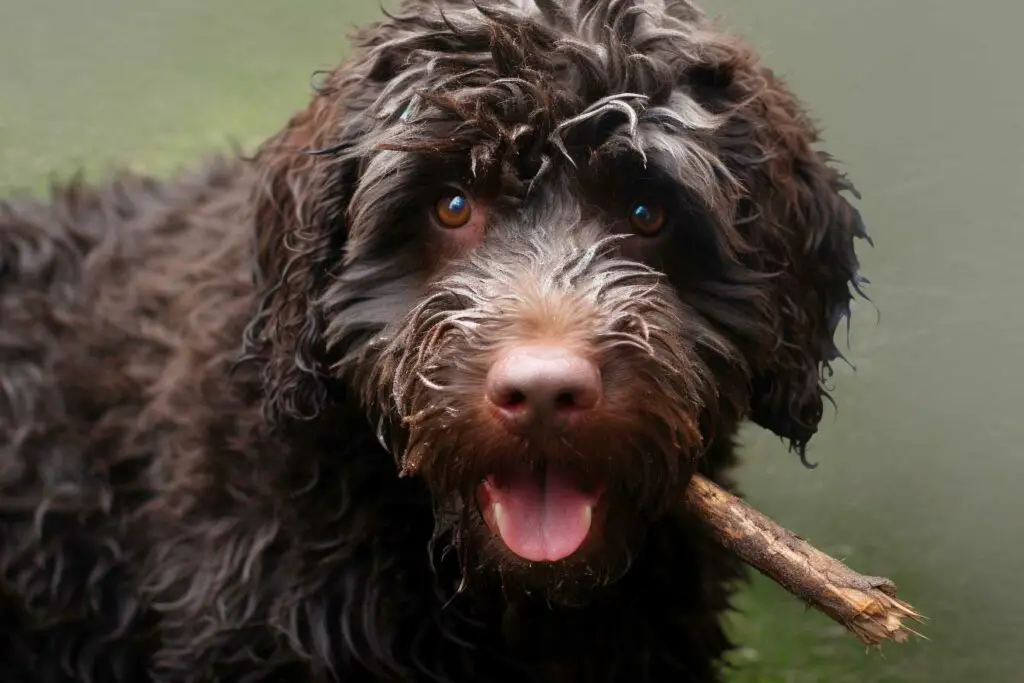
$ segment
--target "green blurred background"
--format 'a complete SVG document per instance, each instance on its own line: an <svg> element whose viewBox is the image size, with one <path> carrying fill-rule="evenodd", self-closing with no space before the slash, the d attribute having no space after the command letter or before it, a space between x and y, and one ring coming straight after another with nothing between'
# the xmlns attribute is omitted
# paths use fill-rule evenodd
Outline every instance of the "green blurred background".
<svg viewBox="0 0 1024 683"><path fill-rule="evenodd" d="M735 683L957 682L1008 683L1024 682L1024 595L1020 575L1024 569L1023 420L1017 413L1024 395L1022 231L1018 201L1024 180L1024 42L1019 35L1024 5L994 0L967 3L938 0L705 0L705 8L760 47L767 62L787 77L825 126L829 149L841 158L865 195L861 207L878 247L861 252L880 319L869 305L856 308L849 355L858 371L841 368L836 379L839 413L829 412L810 453L821 467L806 471L773 437L752 429L745 436L744 491L757 507L862 571L885 574L898 581L903 595L929 616L928 638L870 654L826 619L809 611L763 579L743 594L734 629L745 646L737 653ZM49 177L85 168L94 178L118 165L163 175L235 140L248 148L276 129L308 97L311 72L334 64L345 51L345 36L354 25L377 15L377 2L361 0L0 0L0 191L41 190Z"/></svg>

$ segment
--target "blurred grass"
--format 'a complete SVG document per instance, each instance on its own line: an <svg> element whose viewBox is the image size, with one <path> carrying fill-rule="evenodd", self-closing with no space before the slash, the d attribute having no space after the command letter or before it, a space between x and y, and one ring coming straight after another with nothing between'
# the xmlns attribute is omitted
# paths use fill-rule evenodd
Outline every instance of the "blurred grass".
<svg viewBox="0 0 1024 683"><path fill-rule="evenodd" d="M377 15L376 3L332 0L303 0L299 3L252 0L122 0L5 0L0 15L0 64L0 189L40 189L51 174L64 174L80 168L96 178L116 165L161 174L237 142L248 149L280 125L289 112L306 102L312 71L335 64L345 50L347 34L354 25Z"/></svg>
<svg viewBox="0 0 1024 683"><path fill-rule="evenodd" d="M354 24L376 15L376 3L335 0L308 0L286 3L263 0L91 0L87 3L64 0L6 0L0 28L0 62L6 65L0 84L0 191L41 190L49 178L68 175L82 168L95 179L117 165L163 175L236 141L248 149L279 127L292 110L305 104L312 71L333 65L345 51L345 35ZM735 656L732 683L842 683L867 680L884 683L936 680L919 673L920 649L907 644L888 658L867 652L841 629L820 614L810 612L770 582L759 577L741 594L731 628L743 647Z"/></svg>

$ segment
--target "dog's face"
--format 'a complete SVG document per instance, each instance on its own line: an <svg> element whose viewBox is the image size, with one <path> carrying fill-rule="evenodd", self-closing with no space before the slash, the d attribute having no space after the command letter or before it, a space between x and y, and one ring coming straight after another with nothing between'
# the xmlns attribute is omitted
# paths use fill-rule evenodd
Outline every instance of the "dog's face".
<svg viewBox="0 0 1024 683"><path fill-rule="evenodd" d="M567 600L620 576L641 546L645 528L675 504L706 449L748 416L803 449L822 414L821 370L837 355L831 337L857 283L853 239L863 235L857 214L837 193L848 186L809 147L816 134L791 97L738 46L712 33L689 4L518 1L489 10L451 1L443 12L419 2L369 33L363 55L331 75L309 108L259 154L267 182L255 202L262 305L248 332L251 348L266 358L266 413L277 423L327 419L333 404L359 400L404 475L422 477L435 499L439 532L458 547L466 569Z"/></svg>
<svg viewBox="0 0 1024 683"><path fill-rule="evenodd" d="M542 186L524 196L515 182L492 188L458 185L469 169L450 168L432 189L438 198L424 203L412 246L434 241L445 256L424 285L404 294L408 309L355 357L339 359L338 372L351 372L367 400L386 420L387 435L405 474L423 477L437 498L439 518L454 522L468 566L500 569L506 586L516 579L558 585L560 594L613 579L625 569L645 526L678 497L724 404L743 395L742 361L731 344L680 297L702 257L714 257L700 232L712 228L687 200L658 199L687 196L666 180L665 192L651 192L659 182L618 158L610 163L640 180L623 188L553 162ZM660 253L688 248L695 258L663 259ZM646 171L657 173L651 160Z"/></svg>

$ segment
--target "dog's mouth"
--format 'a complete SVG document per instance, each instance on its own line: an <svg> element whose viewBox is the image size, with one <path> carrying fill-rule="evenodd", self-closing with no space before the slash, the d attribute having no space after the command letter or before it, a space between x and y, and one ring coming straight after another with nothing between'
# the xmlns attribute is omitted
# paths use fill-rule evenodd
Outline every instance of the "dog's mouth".
<svg viewBox="0 0 1024 683"><path fill-rule="evenodd" d="M591 534L598 505L601 499L601 488L587 485L570 474L551 467L546 467L539 471L529 471L525 469L488 476L478 487L477 496L481 514L487 526L512 554L531 562L555 562L566 559L580 551Z"/></svg>

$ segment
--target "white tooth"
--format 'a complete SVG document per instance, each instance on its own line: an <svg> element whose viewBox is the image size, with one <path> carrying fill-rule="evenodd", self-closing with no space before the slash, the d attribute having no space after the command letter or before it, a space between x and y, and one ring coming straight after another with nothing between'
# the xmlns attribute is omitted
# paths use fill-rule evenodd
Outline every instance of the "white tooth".
<svg viewBox="0 0 1024 683"><path fill-rule="evenodd" d="M491 509L494 522L500 534L505 535L505 524L506 520L503 508L501 504L497 502L494 502Z"/></svg>
<svg viewBox="0 0 1024 683"><path fill-rule="evenodd" d="M586 505L582 511L582 515L585 525L589 528L590 524L591 526L593 509L592 505Z"/></svg>

